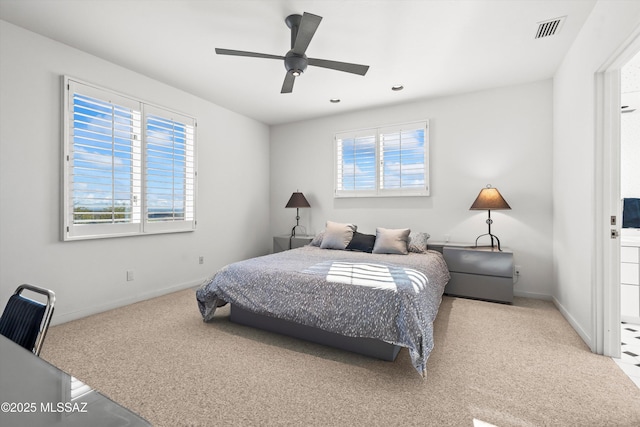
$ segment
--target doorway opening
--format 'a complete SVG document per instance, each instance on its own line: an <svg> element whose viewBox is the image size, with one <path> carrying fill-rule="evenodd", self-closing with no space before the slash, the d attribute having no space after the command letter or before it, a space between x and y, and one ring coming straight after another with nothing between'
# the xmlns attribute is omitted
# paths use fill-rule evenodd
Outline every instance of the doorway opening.
<svg viewBox="0 0 640 427"><path fill-rule="evenodd" d="M622 337L621 310L622 306L621 285L622 260L621 256L622 209L623 203L621 185L622 146L621 142L622 122L624 116L631 113L622 113L622 92L630 90L628 85L623 89L622 82L623 68L628 64L633 64L634 57L640 53L640 27L637 27L631 36L619 47L605 64L595 73L596 97L595 193L594 197L595 221L595 255L592 318L594 330L593 352L614 358L615 362L621 362ZM635 381L631 373L626 371L624 364L621 368Z"/></svg>
<svg viewBox="0 0 640 427"><path fill-rule="evenodd" d="M618 364L640 387L640 53L636 53L621 69L620 76L621 109L620 124L620 195L622 207L620 238L620 296L621 344Z"/></svg>

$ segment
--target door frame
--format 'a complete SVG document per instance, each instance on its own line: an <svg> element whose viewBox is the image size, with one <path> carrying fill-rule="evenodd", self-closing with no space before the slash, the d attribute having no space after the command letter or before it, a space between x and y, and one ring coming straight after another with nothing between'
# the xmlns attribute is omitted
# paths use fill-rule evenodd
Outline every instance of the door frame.
<svg viewBox="0 0 640 427"><path fill-rule="evenodd" d="M592 321L595 338L591 350L598 354L619 358L621 346L620 333L620 234L622 218L620 181L621 157L620 125L621 121L621 68L640 51L640 27L638 27L627 40L613 54L610 58L595 74L595 193L594 197L595 215L594 233L595 239L594 285L592 289ZM617 225L611 225L611 216L617 216ZM617 238L611 238L612 229L619 234Z"/></svg>

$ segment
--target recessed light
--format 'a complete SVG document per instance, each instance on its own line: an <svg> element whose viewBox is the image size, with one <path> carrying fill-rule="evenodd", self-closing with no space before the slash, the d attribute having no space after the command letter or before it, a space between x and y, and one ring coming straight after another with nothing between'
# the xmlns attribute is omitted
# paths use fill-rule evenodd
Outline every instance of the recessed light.
<svg viewBox="0 0 640 427"><path fill-rule="evenodd" d="M402 85L395 85L390 88L394 91L400 91L404 89L404 86Z"/></svg>
<svg viewBox="0 0 640 427"><path fill-rule="evenodd" d="M341 100L337 98L334 98L330 99L330 102L333 103L337 103L341 102Z"/></svg>

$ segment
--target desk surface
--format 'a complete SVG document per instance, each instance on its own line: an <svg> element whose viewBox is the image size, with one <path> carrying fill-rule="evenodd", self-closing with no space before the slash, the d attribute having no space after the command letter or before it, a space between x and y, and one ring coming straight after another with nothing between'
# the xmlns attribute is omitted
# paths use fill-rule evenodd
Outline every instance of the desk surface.
<svg viewBox="0 0 640 427"><path fill-rule="evenodd" d="M0 334L0 425L16 427L24 426L35 427L43 426L52 427L71 427L80 426L113 427L125 426L138 427L147 427L152 426L146 420L94 390Z"/></svg>

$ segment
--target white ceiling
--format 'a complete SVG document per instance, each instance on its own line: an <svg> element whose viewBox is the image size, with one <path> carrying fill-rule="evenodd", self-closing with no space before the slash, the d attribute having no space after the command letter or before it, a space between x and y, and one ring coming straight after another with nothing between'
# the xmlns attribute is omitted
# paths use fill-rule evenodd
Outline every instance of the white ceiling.
<svg viewBox="0 0 640 427"><path fill-rule="evenodd" d="M162 1L138 0L0 0L0 18L196 95L224 107L268 124L279 124L348 111L551 78L597 0L235 0L184 0ZM279 94L285 73L283 62L277 60L215 55L215 47L283 55L290 49L290 31L284 21L286 15L304 12L320 15L323 19L306 53L310 57L370 65L369 71L365 77L311 66L296 81L292 94ZM534 39L539 22L563 16L567 17L560 31L552 37ZM393 84L402 84L406 88L398 93L390 90ZM341 98L339 105L330 103L329 98ZM90 81L92 76L77 76Z"/></svg>

